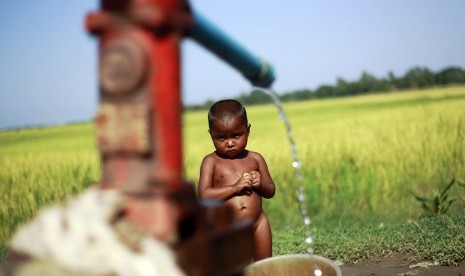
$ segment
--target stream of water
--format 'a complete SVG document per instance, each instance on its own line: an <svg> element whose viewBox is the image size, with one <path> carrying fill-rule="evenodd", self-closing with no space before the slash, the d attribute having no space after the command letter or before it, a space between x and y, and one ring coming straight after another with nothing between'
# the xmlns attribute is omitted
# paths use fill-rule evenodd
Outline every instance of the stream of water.
<svg viewBox="0 0 465 276"><path fill-rule="evenodd" d="M292 131L291 125L277 94L273 89L261 89L270 96L277 110L279 115L279 119L283 121L287 135L290 146L292 157L292 161L291 165L295 174L296 185L297 189L297 197L299 204L299 208L302 220L305 230L305 235L302 241L306 244L307 248L306 250L310 254L314 254L314 250L312 246L313 240L313 236L311 230L311 220L306 207L305 184L302 169L302 163L299 158L297 148L294 137ZM314 276L321 276L322 272L317 266L314 272Z"/></svg>

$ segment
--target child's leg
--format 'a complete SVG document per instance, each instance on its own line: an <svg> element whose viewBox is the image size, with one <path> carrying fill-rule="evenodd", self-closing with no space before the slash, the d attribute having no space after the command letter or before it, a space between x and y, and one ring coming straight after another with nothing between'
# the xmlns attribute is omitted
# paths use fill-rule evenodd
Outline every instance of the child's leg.
<svg viewBox="0 0 465 276"><path fill-rule="evenodd" d="M254 250L254 262L262 259L267 258L272 256L272 237L270 225L266 215L264 211L262 210L259 216L254 224L253 230Z"/></svg>

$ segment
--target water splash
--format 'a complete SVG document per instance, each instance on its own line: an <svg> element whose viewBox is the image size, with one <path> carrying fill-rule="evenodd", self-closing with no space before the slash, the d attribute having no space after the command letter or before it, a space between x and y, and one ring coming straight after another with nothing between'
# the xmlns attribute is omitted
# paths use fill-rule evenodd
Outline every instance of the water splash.
<svg viewBox="0 0 465 276"><path fill-rule="evenodd" d="M312 245L314 240L312 235L311 228L311 220L306 208L305 184L303 176L302 168L302 164L298 156L298 153L290 122L284 110L277 94L274 90L270 89L266 90L261 88L265 93L269 94L274 104L277 109L279 118L283 121L285 127L291 150L293 160L291 164L294 171L298 189L297 198L299 202L299 208L305 230L305 234L304 241L307 247L306 251L310 254L315 254ZM318 269L314 271L316 276L321 275L321 271Z"/></svg>

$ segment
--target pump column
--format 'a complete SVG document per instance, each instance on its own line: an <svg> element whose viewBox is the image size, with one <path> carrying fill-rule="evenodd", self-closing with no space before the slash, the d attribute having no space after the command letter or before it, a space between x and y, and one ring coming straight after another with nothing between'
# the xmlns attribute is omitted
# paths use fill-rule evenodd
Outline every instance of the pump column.
<svg viewBox="0 0 465 276"><path fill-rule="evenodd" d="M100 103L96 118L97 143L102 162L102 187L119 189L129 196L127 216L150 231L158 238L165 240L175 240L177 232L178 212L173 204L167 198L174 192L188 189L182 180L181 100L180 91L180 49L179 44L182 37L183 21L179 18L188 18L187 5L184 1L148 0L144 1L126 0L101 0L101 11L89 14L86 19L86 27L93 34L99 36L99 91Z"/></svg>

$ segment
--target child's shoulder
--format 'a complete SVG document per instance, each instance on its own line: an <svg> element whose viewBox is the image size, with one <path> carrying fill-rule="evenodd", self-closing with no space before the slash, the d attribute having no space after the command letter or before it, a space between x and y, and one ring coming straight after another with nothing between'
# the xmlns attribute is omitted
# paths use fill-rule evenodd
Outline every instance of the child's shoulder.
<svg viewBox="0 0 465 276"><path fill-rule="evenodd" d="M204 159L207 159L212 158L216 156L215 152L213 152L206 154L204 157Z"/></svg>
<svg viewBox="0 0 465 276"><path fill-rule="evenodd" d="M211 161L209 160L214 160L218 157L217 156L215 152L212 152L204 156L204 157L202 162Z"/></svg>
<svg viewBox="0 0 465 276"><path fill-rule="evenodd" d="M262 155L259 152L251 151L249 149L248 154L249 156L255 159L264 159Z"/></svg>

